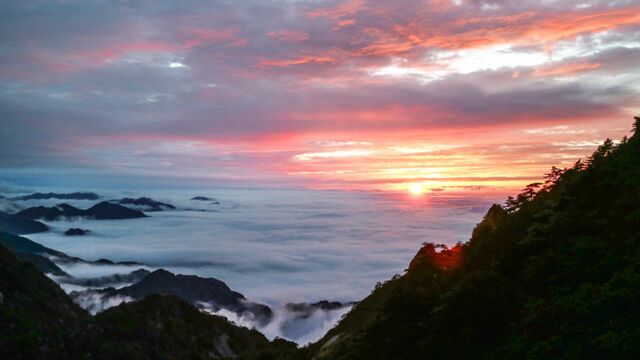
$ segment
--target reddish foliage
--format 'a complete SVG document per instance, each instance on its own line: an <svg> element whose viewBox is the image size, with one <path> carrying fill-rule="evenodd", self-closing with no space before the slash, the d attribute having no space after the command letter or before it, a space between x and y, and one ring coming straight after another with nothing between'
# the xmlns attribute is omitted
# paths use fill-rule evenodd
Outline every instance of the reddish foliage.
<svg viewBox="0 0 640 360"><path fill-rule="evenodd" d="M417 266L421 263L427 263L433 265L442 270L448 270L456 268L461 265L462 251L462 246L458 244L450 248L445 245L440 245L429 243L423 246L412 262L410 269Z"/></svg>

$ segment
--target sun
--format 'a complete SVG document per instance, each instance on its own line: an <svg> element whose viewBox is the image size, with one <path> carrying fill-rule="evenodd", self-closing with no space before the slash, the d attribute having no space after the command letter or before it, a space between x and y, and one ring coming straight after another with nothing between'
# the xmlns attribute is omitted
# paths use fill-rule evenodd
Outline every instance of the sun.
<svg viewBox="0 0 640 360"><path fill-rule="evenodd" d="M418 183L412 183L414 184L410 184L408 188L409 193L414 196L418 196L422 195L425 191L425 189L423 185Z"/></svg>

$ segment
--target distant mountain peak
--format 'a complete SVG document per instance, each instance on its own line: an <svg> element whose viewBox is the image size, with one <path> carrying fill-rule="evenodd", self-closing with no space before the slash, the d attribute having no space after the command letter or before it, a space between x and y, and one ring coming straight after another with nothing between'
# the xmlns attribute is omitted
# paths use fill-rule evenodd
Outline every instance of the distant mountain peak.
<svg viewBox="0 0 640 360"><path fill-rule="evenodd" d="M62 193L56 193L51 192L47 193L35 193L27 195L11 198L11 200L25 201L28 200L41 200L56 199L79 200L96 200L100 199L100 196L94 193L90 192L84 192Z"/></svg>
<svg viewBox="0 0 640 360"><path fill-rule="evenodd" d="M113 200L119 204L128 205L132 205L145 211L155 211L172 210L176 209L176 207L168 203L161 202L148 197L130 198L126 197L119 200Z"/></svg>
<svg viewBox="0 0 640 360"><path fill-rule="evenodd" d="M244 295L232 290L223 282L214 278L205 278L194 275L175 274L163 269L159 269L147 274L138 281L128 286L117 289L110 288L101 290L90 290L74 293L73 297L78 299L91 298L94 294L99 296L103 299L126 297L132 299L142 299L152 294L169 295L176 296L194 305L215 311L222 308L236 313L240 315L249 315L259 323L265 324L272 319L273 313L268 306L247 301Z"/></svg>
<svg viewBox="0 0 640 360"><path fill-rule="evenodd" d="M146 217L146 215L141 211L130 209L124 206L104 201L97 204L86 210L80 209L65 203L59 204L53 207L37 206L23 210L13 215L14 218L35 220L36 219L42 219L52 221L62 218L89 217L100 220L128 219Z"/></svg>
<svg viewBox="0 0 640 360"><path fill-rule="evenodd" d="M130 209L121 205L115 204L105 201L103 201L93 206L86 210L86 213L90 216L96 219L123 219L134 218L147 217L141 211Z"/></svg>

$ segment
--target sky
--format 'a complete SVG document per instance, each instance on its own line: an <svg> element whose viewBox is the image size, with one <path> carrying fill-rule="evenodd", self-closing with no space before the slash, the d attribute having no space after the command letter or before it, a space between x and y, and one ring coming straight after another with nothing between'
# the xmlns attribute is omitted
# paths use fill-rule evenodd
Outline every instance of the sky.
<svg viewBox="0 0 640 360"><path fill-rule="evenodd" d="M0 181L20 185L110 184L296 186L320 189L427 191L521 187L539 178L551 165L566 166L591 153L601 140L625 136L640 107L640 1L627 0L513 0L347 1L257 0L235 1L0 1Z"/></svg>

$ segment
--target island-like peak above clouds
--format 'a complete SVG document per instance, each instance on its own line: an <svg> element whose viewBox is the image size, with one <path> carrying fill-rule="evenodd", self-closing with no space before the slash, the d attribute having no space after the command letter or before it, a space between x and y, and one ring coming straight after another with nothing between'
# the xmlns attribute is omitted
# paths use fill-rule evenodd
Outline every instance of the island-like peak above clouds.
<svg viewBox="0 0 640 360"><path fill-rule="evenodd" d="M272 311L268 306L247 301L244 295L232 290L223 282L214 278L204 278L193 275L174 274L163 269L159 269L150 273L134 284L120 289L108 289L101 293L108 297L124 296L136 299L141 299L152 294L173 295L197 306L202 306L207 309L216 311L220 309L225 309L241 315L249 315L259 323L266 323L272 319Z"/></svg>
<svg viewBox="0 0 640 360"><path fill-rule="evenodd" d="M86 213L85 211L66 204L60 204L60 205L53 207L38 206L25 209L13 215L15 218L22 219L28 219L32 220L39 219L50 221L56 220L62 217L67 217L67 218L84 216Z"/></svg>
<svg viewBox="0 0 640 360"><path fill-rule="evenodd" d="M204 196L196 196L192 198L189 200L202 201L215 201L215 199Z"/></svg>
<svg viewBox="0 0 640 360"><path fill-rule="evenodd" d="M21 219L31 219L29 220L42 219L52 221L62 218L87 217L99 220L104 220L127 219L146 217L146 215L141 211L130 209L121 205L106 202L102 202L93 206L86 210L83 210L67 204L60 204L54 207L50 207L40 206L28 208L13 215L13 217Z"/></svg>
<svg viewBox="0 0 640 360"><path fill-rule="evenodd" d="M97 200L101 198L99 195L92 192L84 192L62 193L56 193L51 192L47 193L35 193L28 195L20 196L11 198L11 200L23 201L30 200L46 200L50 199L73 200Z"/></svg>
<svg viewBox="0 0 640 360"><path fill-rule="evenodd" d="M64 234L67 236L83 236L91 233L91 231L87 229L77 228L68 228L70 229L66 230Z"/></svg>
<svg viewBox="0 0 640 360"><path fill-rule="evenodd" d="M108 202L102 202L97 204L86 210L87 216L89 216L99 220L118 219L126 219L135 218L146 217L146 215L140 211L134 210L117 204L113 204Z"/></svg>
<svg viewBox="0 0 640 360"><path fill-rule="evenodd" d="M122 294L128 295L137 298L145 297L149 293L166 293L181 292L181 297L190 302L205 301L214 301L221 305L234 304L245 297L241 294L231 290L225 283L217 279L211 278L203 278L192 275L176 275L164 269L160 269L151 273L140 282L129 287L121 290Z"/></svg>
<svg viewBox="0 0 640 360"><path fill-rule="evenodd" d="M125 205L132 205L140 208L140 210L153 212L156 211L171 210L175 210L176 207L168 203L161 202L147 197L141 197L139 198L123 198L119 200L112 201Z"/></svg>
<svg viewBox="0 0 640 360"><path fill-rule="evenodd" d="M217 200L217 199L204 196L196 196L192 198L189 200L196 201L211 202L209 203L216 205L221 203Z"/></svg>

